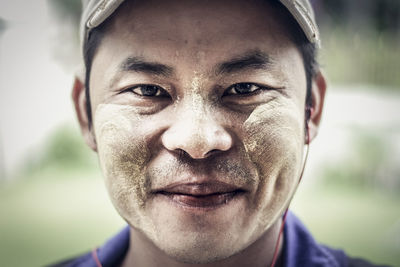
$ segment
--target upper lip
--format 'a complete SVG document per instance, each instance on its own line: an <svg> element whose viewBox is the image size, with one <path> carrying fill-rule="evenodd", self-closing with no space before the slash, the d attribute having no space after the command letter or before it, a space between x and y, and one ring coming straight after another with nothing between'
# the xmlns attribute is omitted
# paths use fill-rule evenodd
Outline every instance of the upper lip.
<svg viewBox="0 0 400 267"><path fill-rule="evenodd" d="M216 181L207 181L203 182L174 183L162 188L152 191L155 193L178 194L190 195L195 196L203 196L215 194L221 194L234 192L239 191L245 192L243 188L230 184L224 182Z"/></svg>

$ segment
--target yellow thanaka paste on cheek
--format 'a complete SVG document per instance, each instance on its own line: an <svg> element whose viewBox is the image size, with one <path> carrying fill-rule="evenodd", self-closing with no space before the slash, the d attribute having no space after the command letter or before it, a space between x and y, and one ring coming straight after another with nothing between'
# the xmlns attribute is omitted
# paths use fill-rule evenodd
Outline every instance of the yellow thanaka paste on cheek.
<svg viewBox="0 0 400 267"><path fill-rule="evenodd" d="M303 122L304 118L296 105L290 99L280 98L259 106L253 111L243 125L246 136L244 139L244 147L251 161L257 167L259 179L257 189L254 197L255 207L262 211L258 212L260 227L267 229L271 226L282 213L288 204L295 190L300 173L302 157L304 134Z"/></svg>
<svg viewBox="0 0 400 267"><path fill-rule="evenodd" d="M147 223L142 220L144 212L145 201L148 195L148 187L149 183L146 179L145 170L146 162L150 159L150 154L142 134L138 133L140 130L140 124L141 118L134 107L124 105L108 104L100 104L96 110L94 124L100 164L105 178L105 182L111 199L114 205L121 216L134 226L140 226L150 232L149 227L143 227Z"/></svg>

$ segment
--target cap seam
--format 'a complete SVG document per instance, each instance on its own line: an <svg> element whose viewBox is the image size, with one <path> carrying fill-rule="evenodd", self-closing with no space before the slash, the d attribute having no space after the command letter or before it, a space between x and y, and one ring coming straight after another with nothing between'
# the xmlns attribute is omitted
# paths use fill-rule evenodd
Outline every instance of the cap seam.
<svg viewBox="0 0 400 267"><path fill-rule="evenodd" d="M307 37L307 39L312 43L316 43L319 47L319 36L318 31L313 21L310 17L309 13L302 3L301 3L297 0L280 0L280 1L288 10L295 19L300 26Z"/></svg>
<svg viewBox="0 0 400 267"><path fill-rule="evenodd" d="M304 17L303 17L306 21L309 26L310 26L313 33L313 36L316 40L317 36L317 32L314 24L311 20L309 14L309 13L303 5L299 1L295 1L295 4L298 11L301 12Z"/></svg>
<svg viewBox="0 0 400 267"><path fill-rule="evenodd" d="M115 11L115 9L125 0L104 0L100 2L99 2L91 16L89 18L87 22L87 27L89 28L93 28L98 26Z"/></svg>
<svg viewBox="0 0 400 267"><path fill-rule="evenodd" d="M94 17L98 16L99 13L103 10L106 5L106 2L111 0L101 0L97 5L95 9L88 19L86 25L88 28L92 28L97 26L98 25L93 25L92 21Z"/></svg>

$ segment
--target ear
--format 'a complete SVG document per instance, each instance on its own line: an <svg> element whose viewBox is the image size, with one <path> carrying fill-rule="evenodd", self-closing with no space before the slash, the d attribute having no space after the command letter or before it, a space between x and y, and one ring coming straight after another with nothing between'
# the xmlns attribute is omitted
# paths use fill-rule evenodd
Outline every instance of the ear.
<svg viewBox="0 0 400 267"><path fill-rule="evenodd" d="M311 92L312 94L312 107L310 113L311 113L310 118L308 125L309 142L311 142L317 135L321 118L323 109L325 94L327 86L325 78L320 70L313 79Z"/></svg>
<svg viewBox="0 0 400 267"><path fill-rule="evenodd" d="M76 114L79 122L82 134L86 143L92 150L97 151L97 146L93 129L89 123L87 111L86 106L86 102L85 87L83 81L79 77L75 77L75 78L72 90L72 97L75 109Z"/></svg>

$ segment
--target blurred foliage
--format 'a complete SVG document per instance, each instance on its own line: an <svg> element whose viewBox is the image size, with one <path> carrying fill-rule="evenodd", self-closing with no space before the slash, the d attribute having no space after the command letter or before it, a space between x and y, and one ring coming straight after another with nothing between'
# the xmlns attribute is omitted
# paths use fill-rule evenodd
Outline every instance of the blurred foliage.
<svg viewBox="0 0 400 267"><path fill-rule="evenodd" d="M24 165L21 176L25 176L28 174L40 172L46 169L59 169L63 170L74 169L93 169L97 167L96 155L84 144L83 139L79 132L73 127L69 125L64 125L60 127L47 138L43 148L42 148L41 152L36 151L30 154Z"/></svg>
<svg viewBox="0 0 400 267"><path fill-rule="evenodd" d="M400 34L400 1L396 0L354 0L350 1L346 0L311 0L316 10L316 15L318 23L321 27L335 25L347 28L351 28L356 31L363 30L378 32L389 32L398 35Z"/></svg>
<svg viewBox="0 0 400 267"><path fill-rule="evenodd" d="M81 0L47 0L48 5L56 23L53 25L57 28L54 32L52 53L54 57L67 72L75 72L77 67L81 62L79 44L80 37L79 36L79 27L81 8Z"/></svg>
<svg viewBox="0 0 400 267"><path fill-rule="evenodd" d="M2 35L6 30L7 26L7 22L3 19L0 17L0 38Z"/></svg>
<svg viewBox="0 0 400 267"><path fill-rule="evenodd" d="M292 203L291 207L301 219L319 242L323 243L335 248L343 249L348 254L354 257L366 259L376 264L388 266L400 266L400 230L399 211L398 207L400 200L399 194L383 194L372 189L363 189L355 187L317 186L312 190L303 188L301 185Z"/></svg>
<svg viewBox="0 0 400 267"><path fill-rule="evenodd" d="M350 141L351 146L348 147L348 150L344 157L338 162L323 165L320 177L323 182L329 186L335 185L336 186L370 190L375 188L384 192L398 194L400 191L400 166L395 162L388 159L395 154L391 149L390 143L385 141L381 134L376 134L365 131L354 131L353 136Z"/></svg>
<svg viewBox="0 0 400 267"><path fill-rule="evenodd" d="M61 0L48 0L48 4L52 9L55 14L61 21L66 19L71 20L73 21L77 28L79 24L81 9L82 9L81 0L67 0L69 1Z"/></svg>
<svg viewBox="0 0 400 267"><path fill-rule="evenodd" d="M400 90L400 43L396 37L387 33L365 32L355 32L351 33L346 29L338 27L323 31L323 47L321 51L321 64L326 71L330 80L335 83L348 84L372 84L395 90Z"/></svg>
<svg viewBox="0 0 400 267"><path fill-rule="evenodd" d="M335 83L354 84L373 84L392 89L400 90L400 45L400 1L394 0L354 0L350 1L344 0L324 0L322 1L314 1L317 20L321 30L322 41L321 62L328 74L329 79Z"/></svg>

